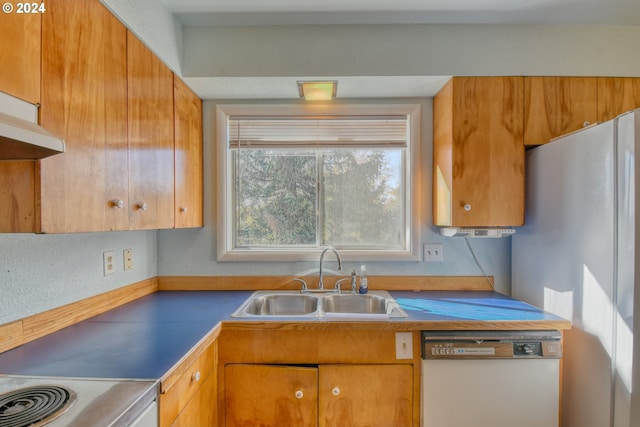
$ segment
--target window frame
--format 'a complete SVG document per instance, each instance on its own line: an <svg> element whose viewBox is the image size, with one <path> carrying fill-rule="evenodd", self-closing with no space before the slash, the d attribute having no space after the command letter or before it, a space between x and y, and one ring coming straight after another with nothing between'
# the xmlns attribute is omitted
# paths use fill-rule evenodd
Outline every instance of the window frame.
<svg viewBox="0 0 640 427"><path fill-rule="evenodd" d="M219 104L216 107L215 151L216 205L215 209L217 229L216 242L217 261L263 261L280 262L303 261L317 261L321 248L295 249L233 249L233 200L229 185L227 134L227 120L229 116L254 116L267 115L271 116L324 115L348 116L359 115L408 115L410 122L410 135L407 184L410 185L410 203L408 207L407 232L407 250L367 249L340 249L342 260L349 261L418 261L421 231L420 198L422 187L420 178L422 174L420 150L421 144L421 104L332 104Z"/></svg>

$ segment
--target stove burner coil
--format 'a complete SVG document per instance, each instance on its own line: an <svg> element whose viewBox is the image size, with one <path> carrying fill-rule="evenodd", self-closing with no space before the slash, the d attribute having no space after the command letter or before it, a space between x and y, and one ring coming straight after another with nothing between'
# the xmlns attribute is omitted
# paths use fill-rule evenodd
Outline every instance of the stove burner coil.
<svg viewBox="0 0 640 427"><path fill-rule="evenodd" d="M45 425L59 416L71 406L75 402L76 396L74 392L66 388L53 385L45 385L23 388L14 390L0 396L0 427L35 427Z"/></svg>

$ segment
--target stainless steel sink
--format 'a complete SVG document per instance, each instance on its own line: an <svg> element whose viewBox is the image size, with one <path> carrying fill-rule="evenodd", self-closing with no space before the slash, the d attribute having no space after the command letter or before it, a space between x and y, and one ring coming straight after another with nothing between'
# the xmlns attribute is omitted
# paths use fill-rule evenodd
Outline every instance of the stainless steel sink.
<svg viewBox="0 0 640 427"><path fill-rule="evenodd" d="M238 318L258 318L262 319L288 317L315 318L331 320L381 320L400 317L407 317L406 313L389 293L385 291L372 291L365 295L342 293L304 293L292 291L256 291L234 311L231 317Z"/></svg>
<svg viewBox="0 0 640 427"><path fill-rule="evenodd" d="M317 311L318 303L318 299L310 295L296 294L269 294L265 295L258 295L252 298L246 307L245 312L252 315L279 316L296 316L305 315Z"/></svg>
<svg viewBox="0 0 640 427"><path fill-rule="evenodd" d="M335 313L348 313L387 314L387 304L388 298L379 295L369 294L362 295L356 294L334 294L336 295L324 296L322 303L322 308L324 312Z"/></svg>

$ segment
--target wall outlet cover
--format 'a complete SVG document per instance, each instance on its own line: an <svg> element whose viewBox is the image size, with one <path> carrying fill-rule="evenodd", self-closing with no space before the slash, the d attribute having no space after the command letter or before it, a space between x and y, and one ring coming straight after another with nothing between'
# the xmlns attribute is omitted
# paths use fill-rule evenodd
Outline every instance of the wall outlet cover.
<svg viewBox="0 0 640 427"><path fill-rule="evenodd" d="M115 252L113 251L106 251L104 252L103 253L103 270L104 276L111 275L116 273L115 266Z"/></svg>

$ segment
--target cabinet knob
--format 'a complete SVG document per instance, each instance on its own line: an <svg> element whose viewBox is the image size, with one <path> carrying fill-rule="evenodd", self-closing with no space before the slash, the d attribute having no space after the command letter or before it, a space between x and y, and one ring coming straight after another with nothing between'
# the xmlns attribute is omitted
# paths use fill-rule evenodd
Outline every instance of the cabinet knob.
<svg viewBox="0 0 640 427"><path fill-rule="evenodd" d="M182 207L179 209L181 213L188 213L188 208L185 206L186 207Z"/></svg>
<svg viewBox="0 0 640 427"><path fill-rule="evenodd" d="M298 400L299 399L303 398L304 395L302 390L299 390L295 392L295 396Z"/></svg>
<svg viewBox="0 0 640 427"><path fill-rule="evenodd" d="M464 208L464 210L468 212L469 211L473 208L472 207L470 204L465 204L463 208Z"/></svg>
<svg viewBox="0 0 640 427"><path fill-rule="evenodd" d="M111 201L112 207L115 208L122 209L124 206L124 201L121 199L115 199Z"/></svg>
<svg viewBox="0 0 640 427"><path fill-rule="evenodd" d="M340 391L339 387L334 387L332 390L332 394L335 396L339 396L341 391Z"/></svg>
<svg viewBox="0 0 640 427"><path fill-rule="evenodd" d="M588 121L584 121L583 123L583 127L588 127L591 123Z"/></svg>
<svg viewBox="0 0 640 427"><path fill-rule="evenodd" d="M138 209L145 211L148 207L147 203L141 202L137 204Z"/></svg>
<svg viewBox="0 0 640 427"><path fill-rule="evenodd" d="M197 371L192 374L192 381L197 382L199 382L201 378L201 373L198 371Z"/></svg>

